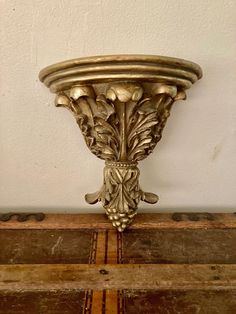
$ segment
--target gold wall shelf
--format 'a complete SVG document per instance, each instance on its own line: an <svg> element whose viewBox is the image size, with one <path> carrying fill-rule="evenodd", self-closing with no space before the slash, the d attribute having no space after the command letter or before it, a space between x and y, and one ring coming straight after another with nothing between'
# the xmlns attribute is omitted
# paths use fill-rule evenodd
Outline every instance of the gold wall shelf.
<svg viewBox="0 0 236 314"><path fill-rule="evenodd" d="M160 56L142 55L115 55L111 56L100 56L75 59L55 64L45 68L39 74L40 80L56 95L55 106L63 106L72 112L81 130L87 145L91 152L101 159L105 160L103 185L99 191L85 196L86 201L91 205L101 201L108 217L112 223L119 231L123 231L132 221L137 212L138 204L140 200L153 204L158 201L158 196L152 193L144 192L139 186L139 176L138 161L145 159L153 150L162 137L162 132L174 102L186 98L185 90L191 87L202 75L201 69L197 64L181 59Z"/></svg>

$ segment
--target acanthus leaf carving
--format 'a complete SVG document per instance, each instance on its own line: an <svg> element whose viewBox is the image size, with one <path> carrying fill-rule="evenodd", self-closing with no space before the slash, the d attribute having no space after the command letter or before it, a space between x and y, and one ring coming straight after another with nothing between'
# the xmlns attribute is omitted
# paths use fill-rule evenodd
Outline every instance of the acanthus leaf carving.
<svg viewBox="0 0 236 314"><path fill-rule="evenodd" d="M108 86L106 93L96 94L92 86L74 86L69 92L57 96L57 105L66 107L73 113L85 139L85 141L90 150L98 157L106 161L106 165L104 171L104 180L103 185L100 191L86 195L86 201L91 204L101 201L112 224L120 231L123 231L132 221L137 211L137 207L140 200L153 204L158 201L158 196L152 193L147 192L143 192L139 185L139 171L137 167L137 162L146 158L152 151L161 138L164 127L169 116L172 105L175 99L183 97L183 91L178 92L175 86L158 85L151 94L143 93L144 89L141 85L132 83L118 83Z"/></svg>

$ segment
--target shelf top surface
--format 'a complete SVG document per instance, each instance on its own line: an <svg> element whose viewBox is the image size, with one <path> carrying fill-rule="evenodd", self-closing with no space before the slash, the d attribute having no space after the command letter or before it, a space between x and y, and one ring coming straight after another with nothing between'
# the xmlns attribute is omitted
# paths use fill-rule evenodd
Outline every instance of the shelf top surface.
<svg viewBox="0 0 236 314"><path fill-rule="evenodd" d="M198 64L182 59L162 56L148 55L108 55L106 56L97 56L73 59L57 63L49 66L41 70L39 74L40 80L53 92L59 92L70 88L74 85L87 84L93 84L120 81L136 81L158 83L164 83L179 86L183 88L190 88L192 84L202 77L202 70Z"/></svg>

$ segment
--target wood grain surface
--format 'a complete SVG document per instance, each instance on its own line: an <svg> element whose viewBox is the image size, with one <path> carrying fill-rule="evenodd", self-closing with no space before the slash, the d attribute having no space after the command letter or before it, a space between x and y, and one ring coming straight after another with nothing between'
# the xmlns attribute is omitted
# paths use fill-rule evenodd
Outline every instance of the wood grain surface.
<svg viewBox="0 0 236 314"><path fill-rule="evenodd" d="M170 290L187 289L210 289L214 290L223 289L236 289L236 265L185 265L169 265L161 264L157 265L149 264L125 264L110 265L106 264L93 265L77 264L68 264L64 265L48 264L41 265L0 265L0 290L38 290L42 291L63 289L80 289L84 290L91 289L99 290L110 289L166 289Z"/></svg>
<svg viewBox="0 0 236 314"><path fill-rule="evenodd" d="M32 215L27 221L18 221L19 217L15 215L8 221L0 221L0 314L134 314L178 314L236 314L236 214L182 213L167 214L138 214L135 224L123 233L119 233L111 227L105 216L100 214L46 215L42 221L37 221Z"/></svg>
<svg viewBox="0 0 236 314"><path fill-rule="evenodd" d="M130 229L149 229L156 228L160 229L179 228L181 229L186 228L191 228L195 229L200 228L215 228L219 229L223 228L236 228L236 213L203 213L205 212L197 213L177 213L146 213L148 214L139 213L135 219L135 221L130 227ZM33 218L24 222L19 222L15 216L10 220L6 222L0 221L0 229L98 229L113 230L112 226L108 220L105 214L46 214L44 221L35 221Z"/></svg>

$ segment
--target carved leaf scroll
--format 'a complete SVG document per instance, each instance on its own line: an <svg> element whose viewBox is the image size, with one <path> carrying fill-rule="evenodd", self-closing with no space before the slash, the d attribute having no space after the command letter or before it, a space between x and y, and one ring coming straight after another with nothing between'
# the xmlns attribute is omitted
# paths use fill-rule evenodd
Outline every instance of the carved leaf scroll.
<svg viewBox="0 0 236 314"><path fill-rule="evenodd" d="M70 98L65 93L59 97L60 105L65 107L73 112L84 137L87 145L92 152L98 157L105 160L116 161L120 161L120 152L122 143L121 130L122 122L125 123L125 132L127 161L138 161L147 157L153 150L158 141L161 139L161 135L170 111L173 100L169 95L163 94L159 94L152 97L141 98L136 101L132 100L132 93L129 100L126 94L127 101L124 108L125 121L122 121L119 112L122 102L112 94L113 100L111 100L111 91L108 93L109 99L102 93L95 98L91 98L94 92L84 94L78 93L74 97L75 91ZM135 93L138 93L136 88ZM112 92L114 93L114 86Z"/></svg>
<svg viewBox="0 0 236 314"><path fill-rule="evenodd" d="M104 170L104 181L101 190L95 193L86 195L86 201L91 204L101 201L109 218L113 224L119 231L123 231L132 220L136 213L138 204L140 200L150 203L156 203L158 198L155 194L143 192L139 185L139 171L136 165L138 161L142 160L148 156L160 140L174 100L183 98L185 95L183 91L177 91L177 87L159 85L155 87L152 94L148 95L143 93L143 87L137 84L131 83L117 83L108 87L106 93L97 95L91 86L74 86L69 93L64 93L57 96L56 105L65 107L73 113L85 139L87 145L91 151L99 158L106 160L107 164Z"/></svg>

